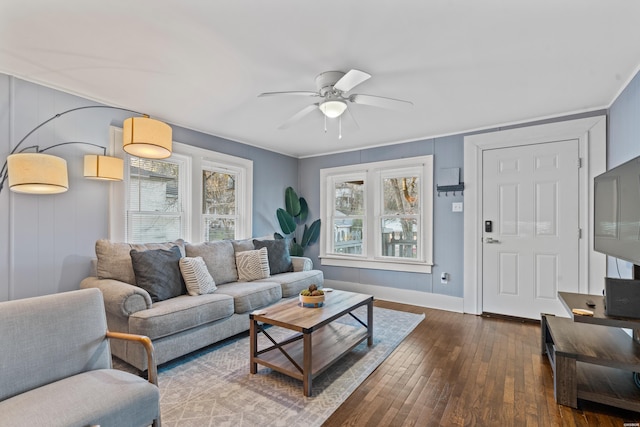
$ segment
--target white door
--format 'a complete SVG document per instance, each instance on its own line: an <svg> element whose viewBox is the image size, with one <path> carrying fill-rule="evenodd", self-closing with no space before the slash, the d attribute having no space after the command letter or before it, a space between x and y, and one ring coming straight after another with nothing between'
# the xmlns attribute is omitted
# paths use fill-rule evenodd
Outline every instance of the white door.
<svg viewBox="0 0 640 427"><path fill-rule="evenodd" d="M579 292L579 140L563 141L496 149L483 151L483 221L482 267L483 311L526 318L540 319L540 313L566 315L566 311L557 298L557 291Z"/></svg>

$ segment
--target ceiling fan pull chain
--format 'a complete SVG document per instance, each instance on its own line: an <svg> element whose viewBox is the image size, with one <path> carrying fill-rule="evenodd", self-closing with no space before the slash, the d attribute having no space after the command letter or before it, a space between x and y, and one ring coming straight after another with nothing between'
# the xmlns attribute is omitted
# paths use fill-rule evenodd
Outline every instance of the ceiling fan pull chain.
<svg viewBox="0 0 640 427"><path fill-rule="evenodd" d="M326 134L327 130L327 118L325 114L324 116L324 131Z"/></svg>
<svg viewBox="0 0 640 427"><path fill-rule="evenodd" d="M339 119L339 134L338 138L341 139L342 137L342 125L341 127L342 121L342 116L340 116Z"/></svg>

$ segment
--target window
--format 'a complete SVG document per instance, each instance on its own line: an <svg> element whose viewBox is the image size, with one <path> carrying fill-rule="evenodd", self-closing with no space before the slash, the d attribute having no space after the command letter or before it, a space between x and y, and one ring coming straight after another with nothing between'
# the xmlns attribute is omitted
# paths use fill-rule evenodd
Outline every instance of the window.
<svg viewBox="0 0 640 427"><path fill-rule="evenodd" d="M204 235L204 241L231 239L236 238L237 225L240 220L238 205L238 186L241 177L238 171L221 168L210 162L205 162L202 171L202 214L201 229Z"/></svg>
<svg viewBox="0 0 640 427"><path fill-rule="evenodd" d="M163 160L144 159L128 155L128 169L125 174L128 184L128 188L126 204L126 238L128 242L135 243L171 241L183 237L187 231L187 217L184 207L183 199L186 192L186 176L185 172L187 161L183 156L173 155L171 159Z"/></svg>
<svg viewBox="0 0 640 427"><path fill-rule="evenodd" d="M161 160L137 158L122 152L122 129L111 127L111 150L117 156L125 158L125 185L115 184L111 187L110 216L110 240L136 243L171 241L180 238L194 243L213 240L249 238L252 234L252 201L253 161L174 142L171 158Z"/></svg>
<svg viewBox="0 0 640 427"><path fill-rule="evenodd" d="M321 216L323 223L331 225L324 228L321 241L321 260L323 265L341 266L430 273L432 264L432 226L433 188L432 155L414 158L355 165L321 170Z"/></svg>

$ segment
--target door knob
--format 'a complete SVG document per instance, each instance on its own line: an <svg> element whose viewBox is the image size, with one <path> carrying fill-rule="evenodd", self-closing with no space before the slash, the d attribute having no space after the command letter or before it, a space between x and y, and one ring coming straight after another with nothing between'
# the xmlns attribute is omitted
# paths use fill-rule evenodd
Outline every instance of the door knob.
<svg viewBox="0 0 640 427"><path fill-rule="evenodd" d="M485 243L492 244L496 243L500 243L500 241L492 238L491 237L487 237L486 239L485 237Z"/></svg>

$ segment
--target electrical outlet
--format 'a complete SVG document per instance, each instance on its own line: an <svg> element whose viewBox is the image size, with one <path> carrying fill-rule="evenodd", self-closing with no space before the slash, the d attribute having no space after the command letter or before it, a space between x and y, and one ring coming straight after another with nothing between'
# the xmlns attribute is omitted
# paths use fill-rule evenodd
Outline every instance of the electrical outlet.
<svg viewBox="0 0 640 427"><path fill-rule="evenodd" d="M442 272L441 275L441 284L447 284L448 282L448 273L444 272Z"/></svg>
<svg viewBox="0 0 640 427"><path fill-rule="evenodd" d="M462 212L463 210L463 203L461 202L453 202L452 205L452 212Z"/></svg>

